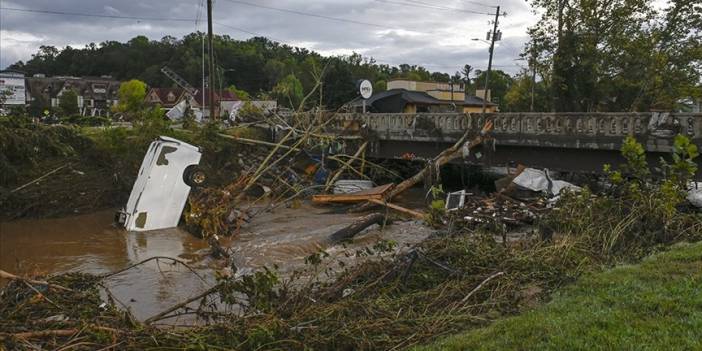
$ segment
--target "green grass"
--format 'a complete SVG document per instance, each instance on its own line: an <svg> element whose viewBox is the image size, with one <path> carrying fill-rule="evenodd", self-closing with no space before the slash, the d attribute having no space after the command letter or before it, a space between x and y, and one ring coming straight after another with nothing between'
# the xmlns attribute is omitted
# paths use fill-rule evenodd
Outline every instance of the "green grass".
<svg viewBox="0 0 702 351"><path fill-rule="evenodd" d="M489 326L446 338L417 350L702 350L702 243L676 245L668 251L647 258L637 265L620 266L610 270L585 276L577 282L554 295L552 301L547 304L517 316L497 321Z"/></svg>

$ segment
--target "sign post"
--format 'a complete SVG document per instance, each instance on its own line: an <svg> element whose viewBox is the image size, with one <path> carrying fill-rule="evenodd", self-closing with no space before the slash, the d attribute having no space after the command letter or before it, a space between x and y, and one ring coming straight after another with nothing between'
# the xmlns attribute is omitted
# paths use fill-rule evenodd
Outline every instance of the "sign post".
<svg viewBox="0 0 702 351"><path fill-rule="evenodd" d="M358 84L359 90L359 92L363 100L362 102L363 104L363 114L367 113L366 112L366 100L371 97L373 92L373 88L371 82L368 80L360 80Z"/></svg>

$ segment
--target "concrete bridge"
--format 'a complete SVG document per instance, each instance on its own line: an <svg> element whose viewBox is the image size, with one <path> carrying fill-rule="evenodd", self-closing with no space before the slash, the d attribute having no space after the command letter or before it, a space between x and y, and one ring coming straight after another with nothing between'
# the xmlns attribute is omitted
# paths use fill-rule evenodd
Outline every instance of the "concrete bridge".
<svg viewBox="0 0 702 351"><path fill-rule="evenodd" d="M454 143L467 130L478 132L489 117L494 123L494 143L477 148L463 161L469 164L488 166L507 166L521 163L533 167L561 171L600 173L604 164L608 163L616 166L624 161L619 152L626 136L635 136L648 150L649 164L658 166L660 157L669 157L673 146L673 137L678 134L686 135L702 149L702 114L684 113L505 113L483 114L337 114L335 126L337 130L366 132L371 140L369 151L372 156L386 158L431 158ZM702 172L698 172L697 178L702 180ZM702 170L702 160L697 160Z"/></svg>

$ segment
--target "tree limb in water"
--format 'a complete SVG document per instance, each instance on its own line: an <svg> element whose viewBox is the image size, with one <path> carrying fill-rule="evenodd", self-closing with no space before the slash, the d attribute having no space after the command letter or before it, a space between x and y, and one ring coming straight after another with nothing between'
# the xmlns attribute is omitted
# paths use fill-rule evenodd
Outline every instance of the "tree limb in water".
<svg viewBox="0 0 702 351"><path fill-rule="evenodd" d="M0 270L0 277L5 279L21 281L36 285L43 285L52 288L60 290L68 291L72 291L74 290L58 285L54 284L44 281L40 281L27 278L20 277L2 270Z"/></svg>
<svg viewBox="0 0 702 351"><path fill-rule="evenodd" d="M360 218L353 222L353 223L330 235L328 241L332 244L351 239L356 235L365 229L374 224L382 225L385 221L385 215L381 213L373 213L366 216Z"/></svg>

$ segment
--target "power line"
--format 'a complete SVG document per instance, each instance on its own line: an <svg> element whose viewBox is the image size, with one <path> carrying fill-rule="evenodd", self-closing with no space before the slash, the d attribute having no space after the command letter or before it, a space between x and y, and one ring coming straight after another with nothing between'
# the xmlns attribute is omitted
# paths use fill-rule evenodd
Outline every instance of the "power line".
<svg viewBox="0 0 702 351"><path fill-rule="evenodd" d="M242 28L236 27L216 21L212 22L219 26L225 27L234 30L252 35L258 37L262 37L266 38L285 44L285 41L283 40L260 33L255 32L248 30Z"/></svg>
<svg viewBox="0 0 702 351"><path fill-rule="evenodd" d="M396 29L389 26L378 24L348 19L323 15L316 14L300 11L257 4L247 2L238 0L225 0L230 2L244 5L254 7L276 11L281 12L296 14L298 15L311 17L320 18L333 21L343 22L356 24L375 27L389 29Z"/></svg>
<svg viewBox="0 0 702 351"><path fill-rule="evenodd" d="M0 10L13 11L19 12L34 13L58 15L72 16L87 17L108 18L117 19L125 19L149 21L164 21L187 22L192 22L196 20L195 18L180 18L158 17L149 17L127 16L112 15L94 14L60 11L45 10L29 9L11 8L7 7L0 7Z"/></svg>
<svg viewBox="0 0 702 351"><path fill-rule="evenodd" d="M195 22L196 28L198 28L200 20L202 19L202 14L204 6L204 0L200 0L198 3L198 8Z"/></svg>
<svg viewBox="0 0 702 351"><path fill-rule="evenodd" d="M461 12L475 14L486 15L493 16L494 14L472 10L452 7L448 7L417 0L394 1L390 0L374 0L378 2L382 2L399 5L414 7L440 10L456 12Z"/></svg>
<svg viewBox="0 0 702 351"><path fill-rule="evenodd" d="M497 8L498 6L489 5L482 3L477 2L468 0L462 0L463 2L471 4L488 8Z"/></svg>

